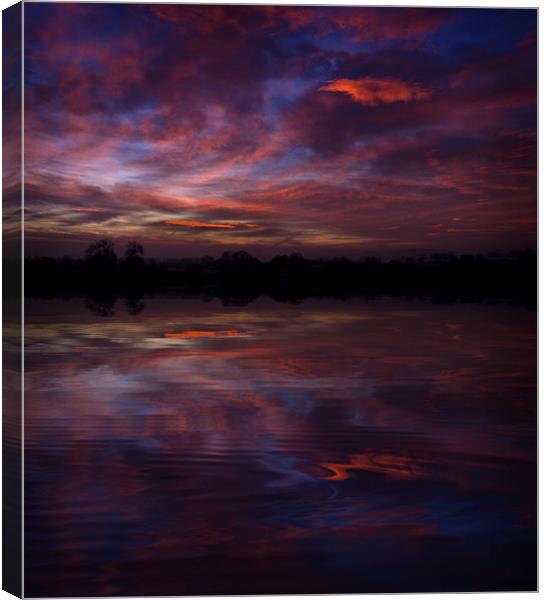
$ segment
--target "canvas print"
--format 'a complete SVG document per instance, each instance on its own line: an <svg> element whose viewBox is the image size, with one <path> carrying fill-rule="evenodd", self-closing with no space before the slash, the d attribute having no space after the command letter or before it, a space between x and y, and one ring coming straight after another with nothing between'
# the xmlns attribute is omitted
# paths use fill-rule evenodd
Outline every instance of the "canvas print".
<svg viewBox="0 0 544 600"><path fill-rule="evenodd" d="M3 129L4 327L4 589L24 597L59 597L533 591L537 585L536 210L537 206L537 13L535 9L127 3L23 2L4 11Z"/></svg>

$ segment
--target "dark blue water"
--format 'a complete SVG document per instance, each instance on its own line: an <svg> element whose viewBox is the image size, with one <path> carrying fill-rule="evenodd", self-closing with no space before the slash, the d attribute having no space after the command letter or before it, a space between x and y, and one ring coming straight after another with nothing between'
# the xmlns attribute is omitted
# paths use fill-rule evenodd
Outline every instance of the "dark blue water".
<svg viewBox="0 0 544 600"><path fill-rule="evenodd" d="M26 302L26 330L25 579L27 596L136 595L521 590L536 589L536 315L534 309L504 304L472 304L393 300L310 300L294 306L261 299L247 306L223 306L220 301L156 298L104 310L83 300L36 300Z"/></svg>

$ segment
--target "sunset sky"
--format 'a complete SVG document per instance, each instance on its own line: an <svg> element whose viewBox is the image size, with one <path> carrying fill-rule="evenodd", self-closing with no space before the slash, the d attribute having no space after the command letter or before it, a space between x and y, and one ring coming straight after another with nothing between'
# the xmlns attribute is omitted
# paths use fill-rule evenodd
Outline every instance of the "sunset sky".
<svg viewBox="0 0 544 600"><path fill-rule="evenodd" d="M132 238L142 242L148 256L167 257L218 255L225 250L244 249L262 258L297 250L308 256L414 255L440 251L481 252L536 248L536 10L377 8L25 3L25 230L27 255L79 255L92 240L108 235L119 245Z"/></svg>

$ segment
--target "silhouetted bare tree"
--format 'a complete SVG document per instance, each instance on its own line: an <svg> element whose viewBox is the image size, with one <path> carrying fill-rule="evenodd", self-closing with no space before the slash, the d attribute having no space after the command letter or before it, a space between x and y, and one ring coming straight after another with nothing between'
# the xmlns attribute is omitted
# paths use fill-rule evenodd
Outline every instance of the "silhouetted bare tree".
<svg viewBox="0 0 544 600"><path fill-rule="evenodd" d="M143 269L144 264L143 260L144 250L143 246L139 243L135 241L129 241L125 250L124 257L124 265L127 270L131 271L135 271Z"/></svg>
<svg viewBox="0 0 544 600"><path fill-rule="evenodd" d="M89 245L85 252L86 261L88 266L93 273L100 274L105 276L110 275L116 270L117 260L114 248L114 243L110 240L105 238Z"/></svg>

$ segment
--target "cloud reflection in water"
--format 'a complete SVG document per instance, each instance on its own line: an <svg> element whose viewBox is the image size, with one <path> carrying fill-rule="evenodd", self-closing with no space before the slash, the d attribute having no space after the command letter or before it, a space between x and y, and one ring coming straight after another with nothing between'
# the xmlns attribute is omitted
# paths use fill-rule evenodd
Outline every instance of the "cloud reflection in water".
<svg viewBox="0 0 544 600"><path fill-rule="evenodd" d="M534 589L536 574L535 311L505 305L451 304L395 300L312 300L296 306L261 299L248 307L222 306L217 302L153 297L138 316L119 308L110 316L88 313L82 300L27 302L26 489L26 543L27 593L34 596L231 593L426 591Z"/></svg>

